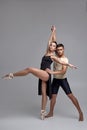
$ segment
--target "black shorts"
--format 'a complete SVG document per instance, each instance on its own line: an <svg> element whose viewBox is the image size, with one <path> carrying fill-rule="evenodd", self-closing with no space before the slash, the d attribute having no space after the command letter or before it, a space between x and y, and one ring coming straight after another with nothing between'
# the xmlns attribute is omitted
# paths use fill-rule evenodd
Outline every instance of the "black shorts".
<svg viewBox="0 0 87 130"><path fill-rule="evenodd" d="M53 78L52 85L52 94L57 94L60 86L61 86L64 91L67 95L71 93L72 93L72 92L70 88L69 83L68 84L67 78L63 79L59 79Z"/></svg>

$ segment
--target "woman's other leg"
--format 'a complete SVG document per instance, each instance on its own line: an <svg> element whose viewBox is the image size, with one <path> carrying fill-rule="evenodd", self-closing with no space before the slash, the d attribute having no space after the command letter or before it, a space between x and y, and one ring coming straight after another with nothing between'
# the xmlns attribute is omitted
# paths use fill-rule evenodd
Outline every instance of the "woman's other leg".
<svg viewBox="0 0 87 130"><path fill-rule="evenodd" d="M46 115L46 110L45 112L47 101L47 100L46 88L47 88L46 82L42 81L42 96L41 109L41 118L43 121Z"/></svg>
<svg viewBox="0 0 87 130"><path fill-rule="evenodd" d="M42 81L42 102L41 109L44 110L45 110L47 102L47 98L46 89L47 85L46 87L46 82Z"/></svg>

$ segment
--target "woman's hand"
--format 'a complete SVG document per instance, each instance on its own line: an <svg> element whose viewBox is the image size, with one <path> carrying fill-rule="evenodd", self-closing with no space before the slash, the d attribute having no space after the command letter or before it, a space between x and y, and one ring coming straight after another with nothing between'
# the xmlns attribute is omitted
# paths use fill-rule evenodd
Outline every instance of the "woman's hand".
<svg viewBox="0 0 87 130"><path fill-rule="evenodd" d="M77 69L78 68L74 65L70 64L68 64L69 67L73 69Z"/></svg>
<svg viewBox="0 0 87 130"><path fill-rule="evenodd" d="M52 33L54 31L56 31L56 27L53 25L52 25L51 29Z"/></svg>

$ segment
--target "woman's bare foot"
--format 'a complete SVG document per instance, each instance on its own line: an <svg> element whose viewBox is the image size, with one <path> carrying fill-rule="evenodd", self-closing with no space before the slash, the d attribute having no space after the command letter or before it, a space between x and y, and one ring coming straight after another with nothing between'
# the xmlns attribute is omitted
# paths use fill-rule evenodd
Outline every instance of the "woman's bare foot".
<svg viewBox="0 0 87 130"><path fill-rule="evenodd" d="M82 111L79 115L79 121L83 121L84 120Z"/></svg>
<svg viewBox="0 0 87 130"><path fill-rule="evenodd" d="M44 117L46 118L53 117L53 113L49 113Z"/></svg>

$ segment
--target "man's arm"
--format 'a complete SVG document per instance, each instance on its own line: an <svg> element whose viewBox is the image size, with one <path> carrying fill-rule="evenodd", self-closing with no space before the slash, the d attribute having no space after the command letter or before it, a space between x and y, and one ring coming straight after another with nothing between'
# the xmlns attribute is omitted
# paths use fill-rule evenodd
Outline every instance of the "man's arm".
<svg viewBox="0 0 87 130"><path fill-rule="evenodd" d="M62 70L55 71L49 70L51 69L46 69L46 71L50 74L56 75L65 74L67 70L68 67L63 65L62 66Z"/></svg>

